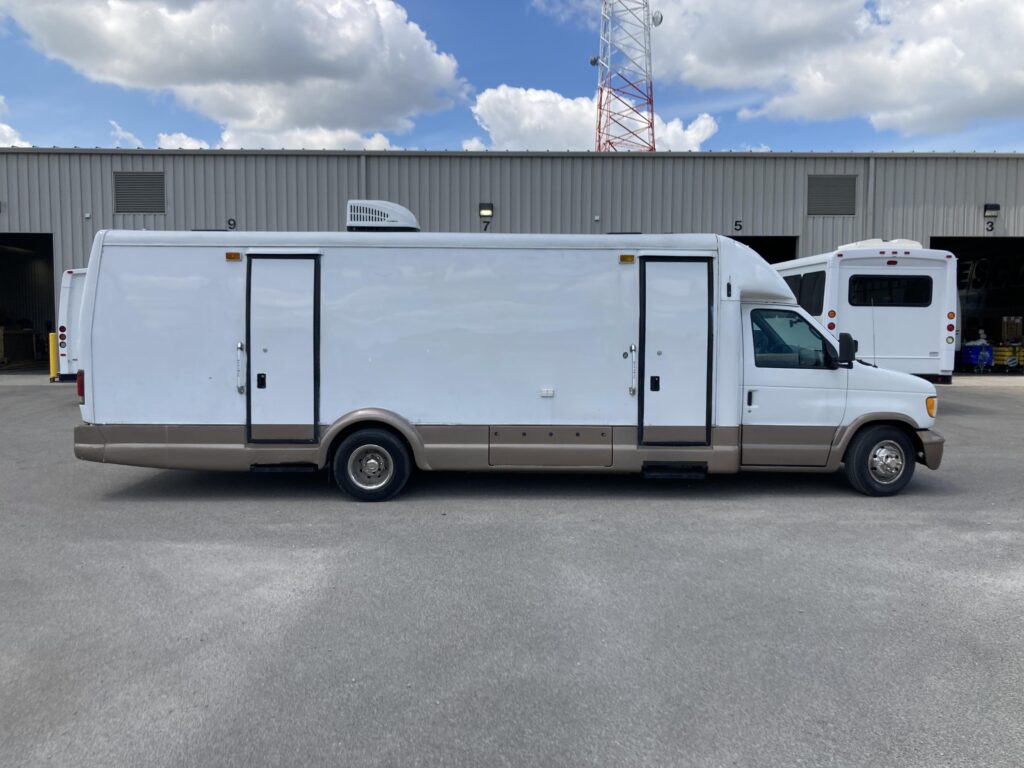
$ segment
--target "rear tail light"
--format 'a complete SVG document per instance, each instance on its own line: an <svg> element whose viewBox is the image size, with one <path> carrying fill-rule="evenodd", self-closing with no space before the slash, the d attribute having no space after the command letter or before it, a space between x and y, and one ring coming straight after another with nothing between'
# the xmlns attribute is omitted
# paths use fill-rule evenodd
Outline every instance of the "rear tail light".
<svg viewBox="0 0 1024 768"><path fill-rule="evenodd" d="M85 374L84 370L78 370L76 376L76 387L80 405L85 403Z"/></svg>
<svg viewBox="0 0 1024 768"><path fill-rule="evenodd" d="M953 312L949 312L946 317L950 320L956 319L955 318L957 313Z"/></svg>
<svg viewBox="0 0 1024 768"><path fill-rule="evenodd" d="M952 332L955 331L955 327L953 324L949 324L948 326L947 324L947 330L948 332Z"/></svg>

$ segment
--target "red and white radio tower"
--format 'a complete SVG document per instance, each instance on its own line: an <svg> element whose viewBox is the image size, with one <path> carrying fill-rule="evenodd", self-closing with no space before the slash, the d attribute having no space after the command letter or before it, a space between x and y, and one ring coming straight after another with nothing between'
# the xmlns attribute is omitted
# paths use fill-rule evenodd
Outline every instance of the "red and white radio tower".
<svg viewBox="0 0 1024 768"><path fill-rule="evenodd" d="M600 55L591 61L599 68L596 145L597 152L626 151L655 151L653 88L651 68L651 27L660 25L663 15L659 12L651 13L648 0L602 0L600 39Z"/></svg>

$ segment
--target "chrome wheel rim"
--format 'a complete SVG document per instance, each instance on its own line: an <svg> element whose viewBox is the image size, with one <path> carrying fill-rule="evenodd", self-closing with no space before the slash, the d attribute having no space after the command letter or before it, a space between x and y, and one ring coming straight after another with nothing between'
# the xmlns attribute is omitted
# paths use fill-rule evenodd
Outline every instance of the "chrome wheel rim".
<svg viewBox="0 0 1024 768"><path fill-rule="evenodd" d="M869 472L874 480L884 485L893 483L902 475L905 464L905 456L902 448L896 441L886 440L879 443L872 449L869 459Z"/></svg>
<svg viewBox="0 0 1024 768"><path fill-rule="evenodd" d="M359 447L351 454L347 467L347 473L351 482L361 489L369 491L381 488L390 481L394 473L394 465L391 454L381 446L374 444L370 444Z"/></svg>

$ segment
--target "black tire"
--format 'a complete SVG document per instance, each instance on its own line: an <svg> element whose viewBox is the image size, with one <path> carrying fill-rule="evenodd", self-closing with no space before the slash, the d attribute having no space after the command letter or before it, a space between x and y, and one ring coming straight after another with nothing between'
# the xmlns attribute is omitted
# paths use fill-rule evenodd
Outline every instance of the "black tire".
<svg viewBox="0 0 1024 768"><path fill-rule="evenodd" d="M846 453L844 469L847 477L854 489L866 495L876 497L891 496L901 491L913 477L917 457L911 438L901 428L885 425L865 428L855 436Z"/></svg>
<svg viewBox="0 0 1024 768"><path fill-rule="evenodd" d="M384 429L364 429L351 434L342 441L335 452L332 464L333 475L339 487L355 500L372 502L383 501L394 497L404 488L410 476L412 467L411 457L403 441L394 434Z"/></svg>

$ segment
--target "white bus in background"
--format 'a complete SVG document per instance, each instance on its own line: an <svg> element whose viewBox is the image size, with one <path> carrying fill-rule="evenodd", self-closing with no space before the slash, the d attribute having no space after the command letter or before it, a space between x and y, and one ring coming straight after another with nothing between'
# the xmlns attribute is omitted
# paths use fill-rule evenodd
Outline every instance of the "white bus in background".
<svg viewBox="0 0 1024 768"><path fill-rule="evenodd" d="M75 454L84 460L151 467L247 471L329 470L342 489L359 500L386 500L402 489L412 470L631 472L681 478L745 471L845 472L855 488L869 495L892 495L909 482L916 463L938 468L944 439L933 431L936 401L932 383L854 361L854 340L843 334L838 343L797 304L781 277L747 246L717 235L527 235L418 233L413 214L390 203L352 201L349 210L350 231L363 222L369 231L322 233L99 231L93 243L82 314L82 360L78 383L83 423L75 429ZM159 349L140 366L139 354Z"/></svg>
<svg viewBox="0 0 1024 768"><path fill-rule="evenodd" d="M80 335L78 329L87 268L65 270L62 276L58 312L58 367L59 381L70 381L75 379L79 365Z"/></svg>
<svg viewBox="0 0 1024 768"><path fill-rule="evenodd" d="M859 343L858 358L888 369L909 373L942 383L950 383L953 373L957 341L958 307L956 258L947 251L925 249L917 241L873 239L841 246L835 251L773 265L791 289L800 304L836 337L843 332L851 334Z"/></svg>

